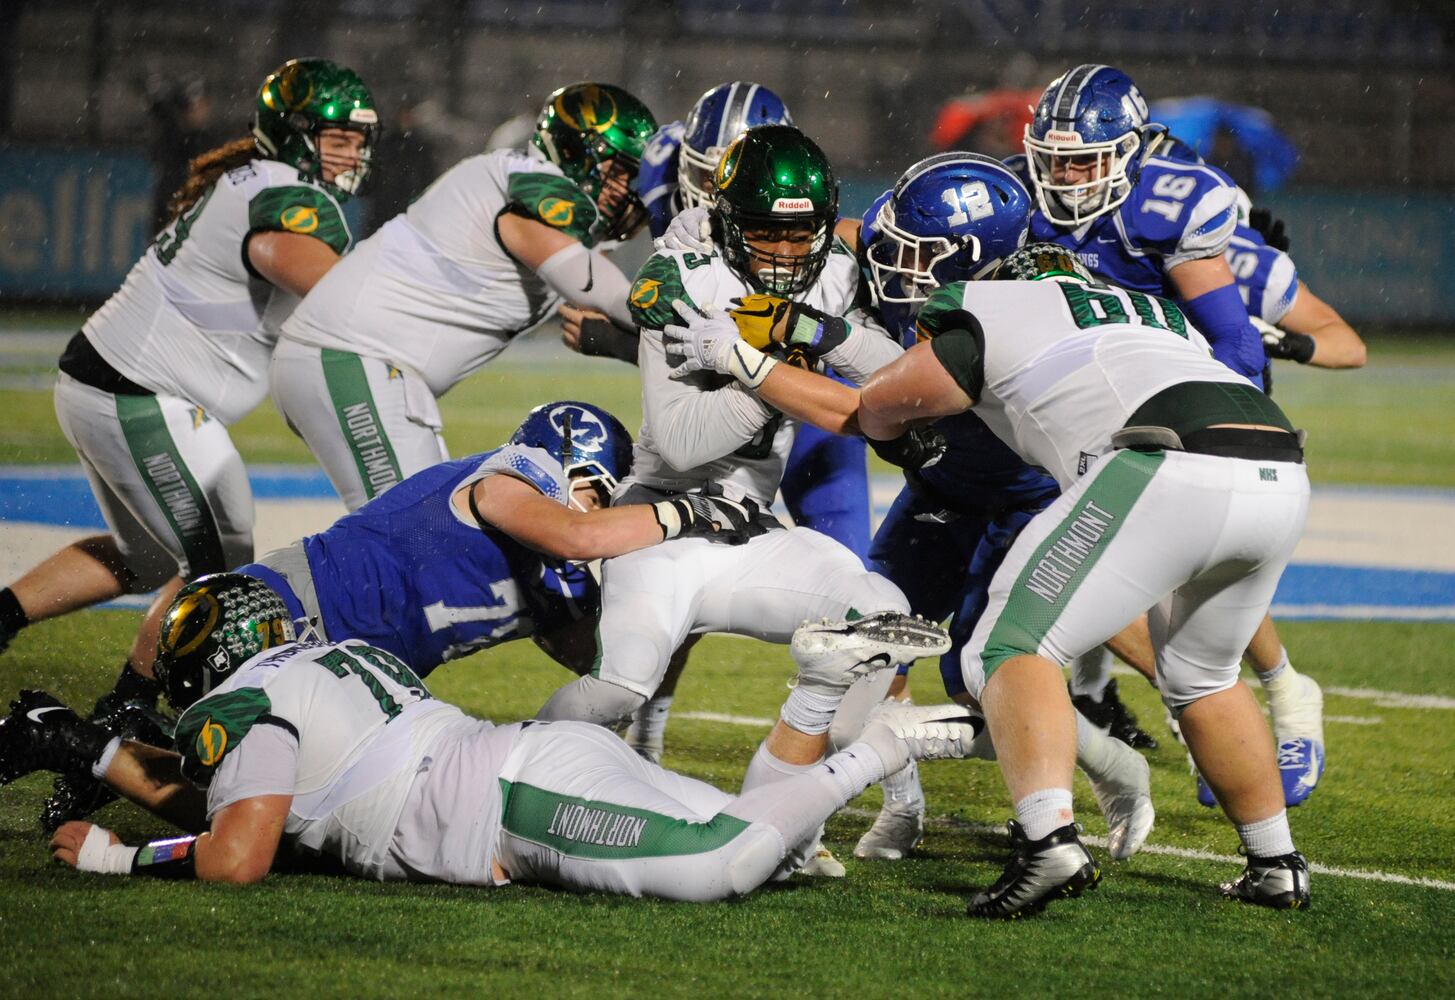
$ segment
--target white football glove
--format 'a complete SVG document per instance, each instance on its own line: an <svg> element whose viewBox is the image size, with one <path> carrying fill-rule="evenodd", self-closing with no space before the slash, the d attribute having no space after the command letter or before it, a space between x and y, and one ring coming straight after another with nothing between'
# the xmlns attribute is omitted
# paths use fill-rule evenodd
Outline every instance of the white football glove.
<svg viewBox="0 0 1455 1000"><path fill-rule="evenodd" d="M672 218L662 236L652 241L655 250L667 250L683 252L709 253L713 251L710 217L707 208L696 206L686 209Z"/></svg>
<svg viewBox="0 0 1455 1000"><path fill-rule="evenodd" d="M737 325L730 316L711 306L701 311L675 298L670 304L682 321L682 325L666 325L662 331L666 359L671 369L670 377L679 380L704 371L715 372L733 377L750 389L758 387L778 363L741 339Z"/></svg>

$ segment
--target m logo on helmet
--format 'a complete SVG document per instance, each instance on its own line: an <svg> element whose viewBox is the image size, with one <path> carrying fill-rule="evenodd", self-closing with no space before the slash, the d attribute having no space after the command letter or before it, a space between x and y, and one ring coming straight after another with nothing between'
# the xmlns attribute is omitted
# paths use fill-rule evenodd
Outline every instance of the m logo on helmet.
<svg viewBox="0 0 1455 1000"><path fill-rule="evenodd" d="M572 128L582 131L590 130L600 132L610 128L617 120L617 105L611 94L593 85L587 85L574 93L568 92L557 99L555 109L557 114ZM567 97L575 97L576 113L572 113L567 106Z"/></svg>
<svg viewBox="0 0 1455 1000"><path fill-rule="evenodd" d="M658 300L660 292L661 281L649 278L640 278L633 287L630 296L630 304L642 310L650 309Z"/></svg>
<svg viewBox="0 0 1455 1000"><path fill-rule="evenodd" d="M307 235L317 230L319 223L319 217L316 209L306 206L292 206L283 210L280 216L280 222L284 229L290 232Z"/></svg>
<svg viewBox="0 0 1455 1000"><path fill-rule="evenodd" d="M599 451L607 437L607 428L597 415L581 408L572 406L561 406L549 411L548 418L552 427L564 436L569 428L571 445L575 449L588 453Z"/></svg>
<svg viewBox="0 0 1455 1000"><path fill-rule="evenodd" d="M228 733L222 725L216 723L209 717L200 730L196 740L195 747L197 758L202 765L208 767L215 766L225 755L228 744Z"/></svg>
<svg viewBox="0 0 1455 1000"><path fill-rule="evenodd" d="M554 227L561 228L569 226L574 218L574 206L570 200L551 197L542 200L537 207L537 213L541 220Z"/></svg>

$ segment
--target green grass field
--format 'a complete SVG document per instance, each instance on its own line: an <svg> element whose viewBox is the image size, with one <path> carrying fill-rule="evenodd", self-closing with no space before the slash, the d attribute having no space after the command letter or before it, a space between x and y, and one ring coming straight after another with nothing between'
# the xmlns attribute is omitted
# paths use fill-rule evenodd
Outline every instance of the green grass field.
<svg viewBox="0 0 1455 1000"><path fill-rule="evenodd" d="M1236 836L1216 814L1195 804L1184 754L1167 739L1150 757L1159 818L1147 851L1123 864L1106 861L1101 889L1022 924L986 925L963 917L964 896L999 875L1009 808L997 769L984 763L935 762L923 768L932 826L918 857L901 863L856 863L848 854L879 802L875 789L829 823L827 840L850 868L843 881L794 880L735 903L699 906L560 894L521 886L486 892L441 886L384 885L314 874L272 875L260 886L236 888L82 875L49 863L35 818L49 783L35 775L0 791L0 937L7 966L0 983L4 995L426 995L489 991L508 995L811 996L1027 995L1328 996L1455 992L1455 754L1450 737L1455 691L1455 624L1289 623L1283 631L1298 667L1330 688L1373 689L1434 698L1394 702L1330 694L1326 701L1331 764L1315 796L1291 816L1295 835L1312 862L1345 872L1315 874L1312 910L1276 914L1220 901L1214 883L1235 873ZM1298 422L1313 428L1310 466L1319 481L1455 486L1454 351L1435 340L1371 344L1371 368L1356 375L1281 369L1280 398ZM765 719L776 713L792 670L786 651L748 641L713 637L702 643L682 683L668 734L668 765L725 787L734 787L765 728L686 718L705 711ZM532 402L567 395L603 402L631 425L638 411L633 373L622 365L540 364L533 358L502 363L450 395L444 408L451 448L458 454L498 443ZM89 704L114 677L138 618L132 612L93 611L28 629L0 659L0 699L25 686L43 686L77 704ZM567 675L522 642L451 664L430 677L436 694L497 721L528 717ZM0 463L70 462L74 459L55 426L48 392L7 388ZM246 459L258 462L308 461L266 403L234 435ZM98 818L132 840L161 834L164 827L128 805L112 805ZM1155 693L1130 677L1122 690L1150 730L1165 737ZM1089 834L1106 833L1087 787L1080 782L1077 802ZM938 699L939 678L922 666L914 682L921 701ZM1217 861L1166 852L1178 850L1224 856Z"/></svg>

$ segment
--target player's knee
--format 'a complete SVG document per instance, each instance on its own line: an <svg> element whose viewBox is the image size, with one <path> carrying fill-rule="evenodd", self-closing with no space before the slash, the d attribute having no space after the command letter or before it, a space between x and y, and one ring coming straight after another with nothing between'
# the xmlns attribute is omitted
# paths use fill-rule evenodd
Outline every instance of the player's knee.
<svg viewBox="0 0 1455 1000"><path fill-rule="evenodd" d="M1159 690L1164 704L1175 719L1187 706L1201 699L1229 689L1238 682L1240 665L1236 663L1225 667L1212 668L1192 663L1164 650L1159 664L1158 675Z"/></svg>
<svg viewBox="0 0 1455 1000"><path fill-rule="evenodd" d="M155 550L123 550L122 555L124 582L128 594L146 594L156 590L168 581L182 572L177 561L168 553L159 548Z"/></svg>
<svg viewBox="0 0 1455 1000"><path fill-rule="evenodd" d="M877 573L865 572L857 591L851 600L852 607L861 613L867 614L890 610L908 614L911 610L910 603L900 588L889 579Z"/></svg>
<svg viewBox="0 0 1455 1000"><path fill-rule="evenodd" d="M769 879L779 867L785 855L785 848L781 834L770 826L756 825L744 830L735 843L736 850L728 857L726 866L727 884L731 895L744 895L756 889Z"/></svg>
<svg viewBox="0 0 1455 1000"><path fill-rule="evenodd" d="M569 720L582 721L604 726L612 726L630 717L647 699L642 695L622 686L594 676L585 676L565 685L556 692L536 716L543 721Z"/></svg>

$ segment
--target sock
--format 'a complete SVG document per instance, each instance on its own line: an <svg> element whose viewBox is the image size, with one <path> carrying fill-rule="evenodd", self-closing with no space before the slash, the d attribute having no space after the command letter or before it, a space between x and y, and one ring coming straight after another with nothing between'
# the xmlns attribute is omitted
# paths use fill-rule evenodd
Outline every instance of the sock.
<svg viewBox="0 0 1455 1000"><path fill-rule="evenodd" d="M1031 793L1015 803L1016 816L1027 839L1033 841L1041 840L1055 830L1072 823L1074 819L1071 789L1048 788Z"/></svg>
<svg viewBox="0 0 1455 1000"><path fill-rule="evenodd" d="M626 735L627 742L634 747L642 746L660 748L664 745L665 729L674 697L672 694L652 697L634 713L633 718Z"/></svg>
<svg viewBox="0 0 1455 1000"><path fill-rule="evenodd" d="M1279 661L1272 670L1266 673L1255 672L1265 690L1269 690L1282 687L1290 682L1292 678L1297 676L1291 667L1286 648L1281 650L1281 656Z"/></svg>
<svg viewBox="0 0 1455 1000"><path fill-rule="evenodd" d="M7 587L0 591L0 634L14 635L29 624L29 618L11 589Z"/></svg>
<svg viewBox="0 0 1455 1000"><path fill-rule="evenodd" d="M1077 764L1091 777L1101 777L1116 761L1116 749L1112 744L1116 741L1091 723L1078 711L1076 717L1076 732L1077 736L1076 753Z"/></svg>
<svg viewBox="0 0 1455 1000"><path fill-rule="evenodd" d="M1089 697L1098 702L1102 700L1106 688L1112 677L1110 653L1103 647L1098 647L1072 660L1070 672L1070 693L1075 697Z"/></svg>
<svg viewBox="0 0 1455 1000"><path fill-rule="evenodd" d="M791 690L780 714L782 720L797 731L810 735L817 735L827 732L843 699L843 692L830 692L812 690L803 685L798 685Z"/></svg>
<svg viewBox="0 0 1455 1000"><path fill-rule="evenodd" d="M817 761L813 764L798 765L787 763L772 755L764 744L760 744L746 771L741 790L744 794L755 789L810 770L817 766Z"/></svg>
<svg viewBox="0 0 1455 1000"><path fill-rule="evenodd" d="M858 742L813 766L814 772L831 785L839 796L841 806L856 797L871 785L884 779L886 766L875 749L868 743Z"/></svg>
<svg viewBox="0 0 1455 1000"><path fill-rule="evenodd" d="M916 762L911 761L908 765L896 773L886 776L882 782L885 806L902 813L919 813L925 810L925 801Z"/></svg>
<svg viewBox="0 0 1455 1000"><path fill-rule="evenodd" d="M1266 819L1247 824L1234 824L1247 854L1251 857L1268 858L1289 854L1295 850L1287 818L1287 810L1280 810L1277 814Z"/></svg>

